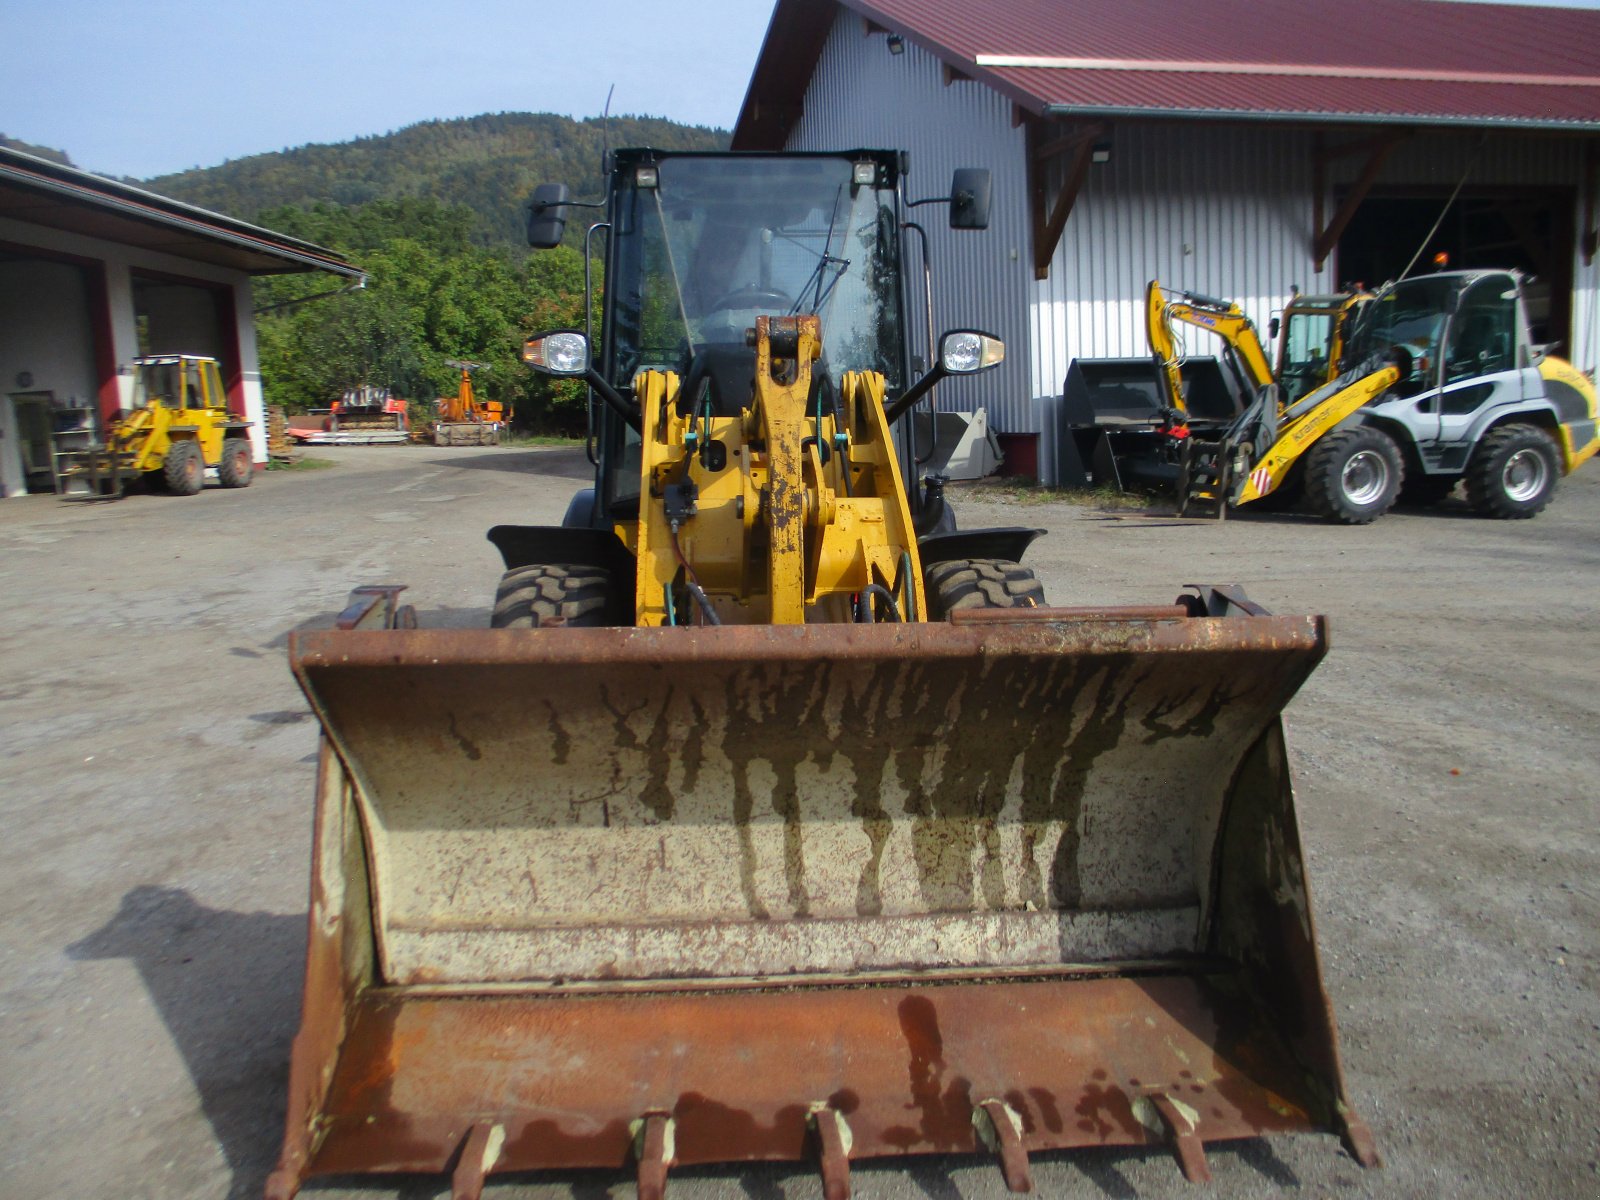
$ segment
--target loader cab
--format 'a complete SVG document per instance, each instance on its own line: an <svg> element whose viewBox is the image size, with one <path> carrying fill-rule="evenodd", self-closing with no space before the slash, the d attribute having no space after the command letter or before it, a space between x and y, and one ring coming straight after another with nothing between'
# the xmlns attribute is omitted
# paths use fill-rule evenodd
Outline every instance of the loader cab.
<svg viewBox="0 0 1600 1200"><path fill-rule="evenodd" d="M1282 312L1276 376L1283 391L1282 403L1289 406L1335 377L1345 342L1359 314L1371 297L1362 291L1352 294L1317 296L1297 296Z"/></svg>
<svg viewBox="0 0 1600 1200"><path fill-rule="evenodd" d="M1518 275L1503 271L1468 271L1406 279L1387 290L1372 303L1351 348L1356 355L1395 354L1410 365L1409 375L1391 393L1409 402L1401 413L1430 469L1461 470L1489 409L1518 404L1540 393L1538 374L1526 332Z"/></svg>
<svg viewBox="0 0 1600 1200"><path fill-rule="evenodd" d="M218 365L215 360L191 355L145 356L134 361L132 406L136 409L158 407L176 410L219 409L226 407Z"/></svg>
<svg viewBox="0 0 1600 1200"><path fill-rule="evenodd" d="M820 315L824 352L816 373L818 390L836 389L844 371L881 371L891 397L905 388L908 373L900 250L900 156L889 152L783 155L676 154L626 149L615 154L610 189L606 295L597 370L624 397L641 370L670 370L684 380L687 403L723 415L734 415L750 401L756 354L746 337L759 316ZM599 408L598 438L601 520L626 515L638 501L639 435L609 409Z"/></svg>

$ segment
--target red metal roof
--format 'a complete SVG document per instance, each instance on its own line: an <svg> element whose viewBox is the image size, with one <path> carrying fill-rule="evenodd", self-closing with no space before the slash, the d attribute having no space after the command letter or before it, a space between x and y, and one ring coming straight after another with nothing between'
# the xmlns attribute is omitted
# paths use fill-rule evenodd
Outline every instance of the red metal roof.
<svg viewBox="0 0 1600 1200"><path fill-rule="evenodd" d="M804 93L785 95L803 73L792 60L797 47L815 48L841 5L923 47L956 68L995 87L1029 111L1373 122L1387 121L1600 130L1600 11L1436 0L1211 0L1201 5L1175 0L983 0L780 0L735 132L735 146L770 138L770 122Z"/></svg>

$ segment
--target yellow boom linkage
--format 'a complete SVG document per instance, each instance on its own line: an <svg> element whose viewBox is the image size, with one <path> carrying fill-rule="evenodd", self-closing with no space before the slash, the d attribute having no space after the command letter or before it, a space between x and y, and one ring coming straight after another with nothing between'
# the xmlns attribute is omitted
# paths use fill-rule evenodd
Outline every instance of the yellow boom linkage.
<svg viewBox="0 0 1600 1200"><path fill-rule="evenodd" d="M880 373L851 371L842 377L841 412L808 410L813 365L821 347L817 317L780 318L758 317L754 402L735 417L679 406L680 379L672 372L648 371L635 380L643 424L641 521L616 525L617 533L639 559L636 607L639 625L685 624L669 599L676 580L693 564L690 580L707 595L722 623L803 624L811 620L850 621L849 599L876 585L885 589L908 621L926 611L912 519L883 412L884 379ZM751 579L764 558L765 580Z"/></svg>

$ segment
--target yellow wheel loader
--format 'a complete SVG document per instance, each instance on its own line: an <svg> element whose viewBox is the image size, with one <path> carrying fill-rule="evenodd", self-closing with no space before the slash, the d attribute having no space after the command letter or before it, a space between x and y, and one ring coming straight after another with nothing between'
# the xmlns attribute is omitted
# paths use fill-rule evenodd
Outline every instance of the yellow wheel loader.
<svg viewBox="0 0 1600 1200"><path fill-rule="evenodd" d="M1355 320L1338 376L1288 404L1265 392L1224 432L1202 468L1188 474L1183 498L1205 500L1219 509L1253 503L1283 492L1298 493L1306 510L1341 524L1368 524L1403 499L1424 505L1442 500L1463 482L1468 503L1482 515L1504 519L1530 518L1548 506L1559 479L1600 451L1595 387L1585 375L1531 341L1519 275L1512 271L1470 270L1415 277L1381 288Z"/></svg>
<svg viewBox="0 0 1600 1200"><path fill-rule="evenodd" d="M253 454L248 436L250 425L229 412L217 360L208 357L175 354L142 357L134 360L132 407L118 415L102 445L61 455L61 490L71 492L80 483L94 494L120 496L129 483L140 482L177 495L195 495L202 490L206 468L215 469L222 487L237 488L249 486L254 474Z"/></svg>
<svg viewBox="0 0 1600 1200"><path fill-rule="evenodd" d="M596 476L559 527L498 526L488 534L506 562L489 629L419 629L391 586L359 593L333 630L293 634L290 660L322 726L303 1021L292 1051L285 1142L266 1194L287 1200L313 1175L448 1173L456 1200L477 1200L489 1175L532 1170L631 1170L644 1200L659 1200L675 1167L809 1160L830 1200L850 1195L852 1162L933 1153L991 1154L1011 1190L1031 1190L1030 1155L1085 1146L1167 1146L1190 1179L1207 1178L1207 1144L1293 1131L1331 1131L1367 1166L1378 1156L1347 1095L1318 950L1279 714L1327 648L1322 618L1269 616L1233 588L1206 588L1145 608L1052 609L1020 558L1037 530L960 530L939 493L917 480L908 417L932 392L999 362L1004 345L978 329L946 333L923 374L912 368L914 313L932 308L903 270L912 210L900 153L745 155L624 150L612 155L604 217L606 291L600 339L561 329L529 339L523 356L535 369L586 380L594 393ZM962 171L942 197L956 229L987 225L988 174ZM572 202L564 186L536 190L529 240L556 245Z"/></svg>

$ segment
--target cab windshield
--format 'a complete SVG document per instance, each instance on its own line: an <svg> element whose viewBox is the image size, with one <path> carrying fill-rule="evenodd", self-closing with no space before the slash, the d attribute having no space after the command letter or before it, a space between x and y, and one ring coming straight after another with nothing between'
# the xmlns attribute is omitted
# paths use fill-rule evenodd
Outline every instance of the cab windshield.
<svg viewBox="0 0 1600 1200"><path fill-rule="evenodd" d="M1413 394L1436 385L1440 355L1440 340L1458 281L1454 278L1433 276L1401 281L1367 305L1351 338L1347 362L1356 363L1371 358L1386 358L1401 350L1412 366L1409 377L1394 389L1401 396Z"/></svg>
<svg viewBox="0 0 1600 1200"><path fill-rule="evenodd" d="M609 281L615 304L606 355L613 379L625 385L642 369L684 370L692 356L708 348L746 346L745 333L760 315L819 314L823 333L823 367L836 383L844 370L883 372L891 395L901 387L899 262L893 186L853 183L856 164L847 158L772 158L667 157L645 167L655 170L654 187L635 168L633 183L619 192L614 232L616 252Z"/></svg>
<svg viewBox="0 0 1600 1200"><path fill-rule="evenodd" d="M1327 353L1334 324L1339 314L1330 310L1302 310L1286 316L1285 321L1280 383L1285 392L1284 403L1293 403L1326 381L1328 372Z"/></svg>

